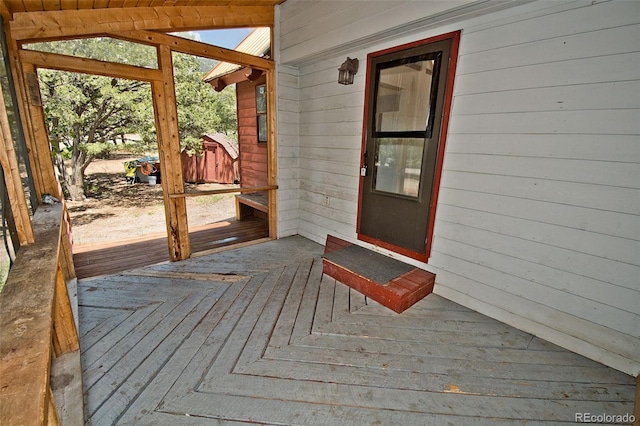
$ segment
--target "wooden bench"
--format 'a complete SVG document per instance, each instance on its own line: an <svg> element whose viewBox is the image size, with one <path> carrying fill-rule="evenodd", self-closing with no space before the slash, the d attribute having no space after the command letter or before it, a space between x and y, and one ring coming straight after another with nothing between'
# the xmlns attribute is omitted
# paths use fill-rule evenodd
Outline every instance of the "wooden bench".
<svg viewBox="0 0 640 426"><path fill-rule="evenodd" d="M33 218L34 243L20 248L0 296L0 423L10 425L83 424L82 383L78 335L68 293L64 270L67 260L64 256L64 239L66 234L61 233L64 207L60 204L39 206ZM59 379L52 375L53 370L60 370L64 376Z"/></svg>
<svg viewBox="0 0 640 426"><path fill-rule="evenodd" d="M239 194L235 196L236 208L236 220L240 221L252 217L257 217L265 219L268 219L268 195L267 191L260 191L258 192Z"/></svg>

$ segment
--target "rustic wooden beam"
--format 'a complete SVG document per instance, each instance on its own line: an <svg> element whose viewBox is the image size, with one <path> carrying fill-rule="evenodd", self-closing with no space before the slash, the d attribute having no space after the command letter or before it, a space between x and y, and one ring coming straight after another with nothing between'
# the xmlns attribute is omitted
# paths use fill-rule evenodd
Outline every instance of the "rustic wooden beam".
<svg viewBox="0 0 640 426"><path fill-rule="evenodd" d="M28 141L28 146L29 158L39 200L43 194L50 194L60 199L64 198L61 189L55 175L54 166L51 154L50 143L46 126L45 118L40 96L40 91L36 68L33 64L27 63L22 63L23 77L22 81L27 85L24 89L28 98L27 108L28 112L29 133L31 137Z"/></svg>
<svg viewBox="0 0 640 426"><path fill-rule="evenodd" d="M274 26L274 5L236 6L228 5L226 6L181 6L135 7L71 10L14 13L11 34L15 40L43 40L110 32L141 30L183 31L240 27L257 27Z"/></svg>
<svg viewBox="0 0 640 426"><path fill-rule="evenodd" d="M249 193L263 191L274 190L278 188L278 185L266 185L268 186L245 187L237 187L220 189L212 190L199 190L188 192L176 194L171 194L169 198L192 197L202 196L209 195L214 195L234 193Z"/></svg>
<svg viewBox="0 0 640 426"><path fill-rule="evenodd" d="M266 84L267 92L267 113L268 121L267 162L267 185L277 185L277 158L276 127L276 95L275 91L276 79L275 69L267 70ZM274 239L278 237L277 230L277 194L276 190L268 190L268 206L269 236Z"/></svg>
<svg viewBox="0 0 640 426"><path fill-rule="evenodd" d="M162 82L156 81L152 83L152 90L158 139L158 147L162 180L168 243L170 259L174 261L190 258L190 247L187 218L186 201L184 197L174 198L170 195L184 193L184 185L180 153L180 144L174 80L171 51L168 46L159 46L159 62L164 78Z"/></svg>
<svg viewBox="0 0 640 426"><path fill-rule="evenodd" d="M275 64L272 60L259 57L241 52L207 44L167 34L150 31L124 31L116 33L105 34L110 37L122 39L127 41L138 42L157 46L164 45L168 46L174 51L237 64L262 70L275 69Z"/></svg>
<svg viewBox="0 0 640 426"><path fill-rule="evenodd" d="M23 245L33 242L34 238L29 209L21 179L17 155L14 148L13 138L11 132L6 107L4 102L0 102L0 164L2 164L5 184L20 244ZM0 86L0 99L4 99L2 89Z"/></svg>
<svg viewBox="0 0 640 426"><path fill-rule="evenodd" d="M40 206L33 217L33 221L36 243L22 247L8 276L7 281L0 295L0 388L0 419L7 424L34 425L44 424L47 419L56 419L49 384L50 363L52 355L53 310L59 246L62 205Z"/></svg>
<svg viewBox="0 0 640 426"><path fill-rule="evenodd" d="M1 4L0 2L0 16L2 16L3 17L5 21L9 21L11 18L12 17L10 12L7 6L3 1Z"/></svg>
<svg viewBox="0 0 640 426"><path fill-rule="evenodd" d="M27 92L27 86L24 76L23 68L19 58L19 49L17 43L10 36L10 22L7 22L5 29L11 73L17 98L17 107L20 115L23 133L27 150L28 161L31 166L32 172L31 176L33 180L37 199L39 199L43 193L44 184L42 175L36 170L34 170L36 163L35 154L36 150L35 137L32 124L31 110L29 107ZM33 66L30 71L35 72Z"/></svg>
<svg viewBox="0 0 640 426"><path fill-rule="evenodd" d="M130 79L146 81L162 80L162 72L156 69L152 69L136 66L103 61L53 53L30 50L20 50L19 55L22 62L36 67L89 74L100 75L110 77Z"/></svg>

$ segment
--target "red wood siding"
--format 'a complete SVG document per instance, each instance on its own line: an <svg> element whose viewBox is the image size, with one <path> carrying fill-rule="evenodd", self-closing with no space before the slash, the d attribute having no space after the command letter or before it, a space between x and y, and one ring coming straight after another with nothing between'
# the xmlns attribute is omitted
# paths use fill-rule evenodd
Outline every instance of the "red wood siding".
<svg viewBox="0 0 640 426"><path fill-rule="evenodd" d="M239 156L241 186L245 187L256 186L262 186L267 184L267 143L258 143L257 136L257 121L255 91L256 86L265 83L266 79L264 76L253 82L247 81L236 84L238 115L238 134L240 158Z"/></svg>

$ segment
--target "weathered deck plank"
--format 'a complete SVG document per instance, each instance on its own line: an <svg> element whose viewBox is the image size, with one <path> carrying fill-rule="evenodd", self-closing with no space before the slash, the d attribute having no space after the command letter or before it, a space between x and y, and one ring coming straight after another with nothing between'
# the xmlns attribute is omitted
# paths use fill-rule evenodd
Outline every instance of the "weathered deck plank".
<svg viewBox="0 0 640 426"><path fill-rule="evenodd" d="M86 388L90 424L175 425L250 422L290 424L475 424L489 421L499 424L553 424L574 422L576 412L623 414L633 412L635 379L543 341L432 294L401 314L395 314L321 273L321 247L297 236L171 264L163 264L123 275L101 277L79 281L80 321L87 317L89 331L81 326ZM117 299L126 300L131 295L139 308L118 306ZM239 279L223 280L233 274Z"/></svg>
<svg viewBox="0 0 640 426"><path fill-rule="evenodd" d="M143 237L139 237L128 240L102 243L79 245L74 245L73 250L77 278L85 278L108 274L113 274L132 269L169 261L169 255L166 236L162 234L156 234ZM196 228L189 232L192 253L203 252L227 246L265 238L269 236L267 220L255 219L238 222L220 222Z"/></svg>

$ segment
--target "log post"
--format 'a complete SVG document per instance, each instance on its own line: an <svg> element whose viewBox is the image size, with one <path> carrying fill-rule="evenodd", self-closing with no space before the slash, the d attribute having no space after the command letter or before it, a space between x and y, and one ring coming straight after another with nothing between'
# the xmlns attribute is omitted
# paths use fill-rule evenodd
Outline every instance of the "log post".
<svg viewBox="0 0 640 426"><path fill-rule="evenodd" d="M156 130L158 137L158 144L166 221L170 260L175 261L190 258L190 246L188 230L186 202L184 197L175 198L171 195L184 193L184 185L181 162L179 133L171 49L167 46L158 46L160 68L163 75L163 81L153 81L152 86L153 99L156 121Z"/></svg>

